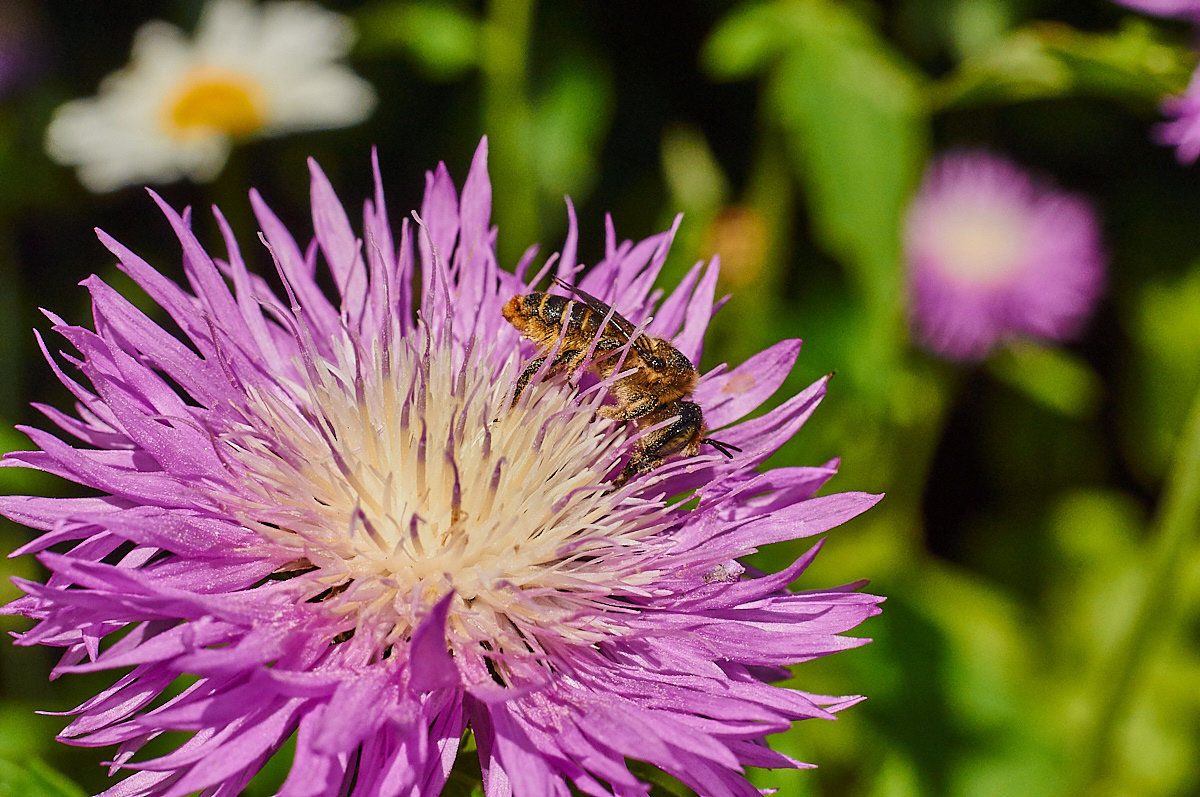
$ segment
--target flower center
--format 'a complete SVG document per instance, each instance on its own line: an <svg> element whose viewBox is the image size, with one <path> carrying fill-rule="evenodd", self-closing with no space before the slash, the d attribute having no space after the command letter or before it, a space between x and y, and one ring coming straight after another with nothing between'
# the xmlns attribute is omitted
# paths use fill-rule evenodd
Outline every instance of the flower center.
<svg viewBox="0 0 1200 797"><path fill-rule="evenodd" d="M306 368L304 383L284 392L303 399L294 402L264 391L253 395L245 425L225 437L246 472L249 495L242 496L238 516L265 536L291 547L314 568L298 577L307 586L304 598L385 644L407 637L438 598L454 591L447 631L458 643L529 655L547 634L558 644L588 644L615 631L613 604L623 596L642 595L659 575L649 564L652 533L662 528L665 509L651 505L621 512L604 479L617 460L624 427L595 418L598 393L582 402L560 383L533 384L515 407L509 407L518 361L497 365L496 358L448 341L432 342L421 326L391 347L346 341L332 363L316 357Z"/></svg>
<svg viewBox="0 0 1200 797"><path fill-rule="evenodd" d="M245 136L260 130L264 123L264 103L260 87L244 75L233 71L207 67L196 67L187 74L165 106L166 128L169 134L180 140L192 139L219 132L234 136Z"/></svg>
<svg viewBox="0 0 1200 797"><path fill-rule="evenodd" d="M939 220L934 245L937 260L947 275L959 281L978 284L992 284L1006 280L1022 269L1026 247L1026 231L1021 214L1015 211L1008 212L991 204L979 206L968 203L945 209L943 218Z"/></svg>

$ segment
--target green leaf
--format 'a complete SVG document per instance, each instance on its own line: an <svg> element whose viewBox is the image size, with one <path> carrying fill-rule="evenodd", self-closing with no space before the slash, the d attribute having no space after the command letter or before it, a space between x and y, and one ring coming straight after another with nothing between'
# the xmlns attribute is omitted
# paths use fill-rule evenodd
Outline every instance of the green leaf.
<svg viewBox="0 0 1200 797"><path fill-rule="evenodd" d="M437 80L451 80L459 77L478 63L480 23L467 12L450 3L433 0L422 0L417 2L387 2L370 7L358 15L356 21L360 35L359 50L366 56L401 51L410 55L428 75Z"/></svg>
<svg viewBox="0 0 1200 797"><path fill-rule="evenodd" d="M86 793L76 784L64 775L54 770L39 760L33 759L20 763L0 758L0 795L19 795L23 797L83 797Z"/></svg>
<svg viewBox="0 0 1200 797"><path fill-rule="evenodd" d="M1195 64L1195 55L1185 48L1165 43L1157 38L1156 29L1142 20L1128 19L1116 33L1084 33L1064 24L1043 22L1017 30L963 61L956 70L930 89L930 104L940 109L1084 94L1111 98L1141 105L1154 105L1163 95L1183 91Z"/></svg>
<svg viewBox="0 0 1200 797"><path fill-rule="evenodd" d="M920 797L921 789L914 762L906 757L891 753L885 757L869 793L871 797Z"/></svg>
<svg viewBox="0 0 1200 797"><path fill-rule="evenodd" d="M1126 324L1137 346L1137 356L1123 377L1121 396L1122 412L1117 414L1125 455L1137 475L1147 484L1156 484L1166 469L1178 432L1184 421L1194 392L1200 384L1200 358L1196 354L1200 331L1200 263L1179 277L1158 279L1146 285L1127 314Z"/></svg>
<svg viewBox="0 0 1200 797"><path fill-rule="evenodd" d="M548 79L548 85L535 97L531 125L531 137L537 157L532 159L540 194L551 202L556 216L561 214L564 194L578 199L588 190L596 169L596 161L612 114L614 90L600 59L587 58L580 54L565 54Z"/></svg>
<svg viewBox="0 0 1200 797"><path fill-rule="evenodd" d="M46 489L45 485L55 483L55 478L42 472L21 467L0 468L0 494L34 494L40 489ZM23 450L28 450L31 446L29 437L13 429L10 420L0 416L0 453Z"/></svg>
<svg viewBox="0 0 1200 797"><path fill-rule="evenodd" d="M676 779L664 773L660 770L641 761L631 760L628 764L630 772L643 781L651 784L650 797L693 797L694 792L682 784Z"/></svg>
<svg viewBox="0 0 1200 797"><path fill-rule="evenodd" d="M779 4L765 3L748 3L738 7L720 22L704 45L701 54L701 61L708 72L719 79L728 80L746 79L760 71L787 45L789 29L787 17Z"/></svg>
<svg viewBox="0 0 1200 797"><path fill-rule="evenodd" d="M991 373L999 379L1042 406L1066 416L1084 419L1093 417L1103 396L1103 382L1086 362L1063 350L1029 343L1016 343L994 356L988 363Z"/></svg>
<svg viewBox="0 0 1200 797"><path fill-rule="evenodd" d="M772 70L766 92L770 112L784 132L786 149L803 185L816 238L846 269L857 292L855 303L862 316L852 320L848 342L858 354L844 371L857 386L873 396L884 396L897 369L903 339L901 305L901 219L910 194L920 174L928 146L928 123L919 74L848 4L809 0L786 4L789 47Z"/></svg>
<svg viewBox="0 0 1200 797"><path fill-rule="evenodd" d="M484 797L484 792L481 777L467 775L456 770L450 773L449 777L441 793L445 797Z"/></svg>
<svg viewBox="0 0 1200 797"><path fill-rule="evenodd" d="M920 589L910 594L920 612L944 634L947 646L945 694L950 704L955 738L968 740L954 766L961 794L1055 793L1044 786L1053 783L1062 765L1060 752L1053 743L1061 732L1056 715L1047 723L1040 651L1028 636L1028 617L1021 604L1009 594L949 567L926 567L920 579Z"/></svg>
<svg viewBox="0 0 1200 797"><path fill-rule="evenodd" d="M484 797L483 780L473 732L467 732L442 792L443 797Z"/></svg>
<svg viewBox="0 0 1200 797"><path fill-rule="evenodd" d="M952 49L960 58L992 45L1014 27L1014 20L1020 13L1016 3L1011 0L950 0L950 7L946 24Z"/></svg>
<svg viewBox="0 0 1200 797"><path fill-rule="evenodd" d="M738 78L765 69L769 74L767 97L770 111L788 135L789 151L808 193L816 229L826 246L846 264L868 296L896 299L899 273L899 218L924 161L928 136L921 75L891 47L851 5L823 0L754 4L738 10L721 22L704 48L704 63L717 78Z"/></svg>
<svg viewBox="0 0 1200 797"><path fill-rule="evenodd" d="M728 202L731 191L728 180L702 131L692 126L678 124L667 128L664 132L661 147L663 171L671 199L671 206L692 217L696 215L703 219L709 219Z"/></svg>
<svg viewBox="0 0 1200 797"><path fill-rule="evenodd" d="M892 293L898 280L899 219L922 165L926 149L926 122L917 73L847 6L826 2L805 2L791 5L796 39L776 70L770 93L772 108L791 135L792 153L808 190L816 226L830 248L846 262L869 293Z"/></svg>

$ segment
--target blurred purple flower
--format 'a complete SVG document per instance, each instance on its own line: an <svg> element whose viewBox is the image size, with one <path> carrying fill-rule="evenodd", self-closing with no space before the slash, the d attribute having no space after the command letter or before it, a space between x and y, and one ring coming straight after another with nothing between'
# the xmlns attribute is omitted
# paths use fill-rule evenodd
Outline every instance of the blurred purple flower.
<svg viewBox="0 0 1200 797"><path fill-rule="evenodd" d="M182 244L186 291L103 232L100 240L183 333L175 338L97 277L90 277L95 332L49 316L79 355L45 353L59 378L78 398L77 415L40 407L79 447L39 429L25 429L39 450L10 454L6 463L52 472L97 492L84 498L8 497L0 500L5 515L46 533L27 546L51 572L46 583L19 582L27 594L5 609L38 621L18 642L66 649L54 675L130 668L113 686L78 707L62 738L79 745L119 745L113 768L134 770L110 795L234 794L294 735L295 753L282 795L432 795L441 793L467 728L474 734L487 795L568 795L568 781L587 794L647 795L626 759L648 761L706 795L757 795L743 767L804 767L761 742L798 719L831 716L860 698L819 696L768 684L789 675L786 666L864 643L841 635L878 611L879 598L856 591L860 584L796 593L786 590L815 556L819 544L777 574L751 574L735 560L766 544L817 535L868 509L879 496L849 493L812 497L837 464L754 470L804 423L825 393L824 379L762 416L738 422L778 388L798 355L799 341L782 341L737 368L704 374L694 394L722 439L743 449L734 460L712 453L670 462L614 491L609 488L634 431L595 415L604 387L551 379L531 386L510 410L514 380L533 350L500 315L505 300L530 289L555 263L558 276L575 277L577 232L573 215L563 251L527 280L533 249L511 274L497 268L485 147L481 146L459 196L444 165L428 175L420 220L392 237L378 175L359 239L328 181L312 164L313 244L300 246L255 193L250 197L287 298L249 271L224 219L225 259L210 259L181 216L157 200ZM695 361L714 307L716 264L699 264L662 300L651 290L675 231L621 243L608 225L605 257L579 283L658 335L669 336ZM174 751L148 761L132 759L144 743L169 730L194 734ZM341 297L334 305L318 289L317 260L323 259ZM90 387L67 375L58 359L81 370Z"/></svg>
<svg viewBox="0 0 1200 797"><path fill-rule="evenodd" d="M4 96L29 79L37 70L44 57L45 40L40 18L25 0L6 0L0 7L0 96Z"/></svg>
<svg viewBox="0 0 1200 797"><path fill-rule="evenodd" d="M1176 147L1176 159L1183 164L1193 164L1200 156L1200 69L1193 75L1187 88L1183 94L1165 97L1160 106L1162 113L1172 120L1156 126L1153 138L1160 144ZM1120 4L1155 16L1181 18L1200 24L1200 0L1114 0Z"/></svg>
<svg viewBox="0 0 1200 797"><path fill-rule="evenodd" d="M1200 0L1113 0L1118 4L1155 16L1182 18L1200 22Z"/></svg>
<svg viewBox="0 0 1200 797"><path fill-rule="evenodd" d="M1154 132L1154 138L1160 144L1176 147L1176 159L1183 164L1193 164L1200 156L1200 70L1193 76L1186 91L1181 95L1165 97L1160 106L1164 115L1173 119L1157 126Z"/></svg>
<svg viewBox="0 0 1200 797"><path fill-rule="evenodd" d="M954 151L934 159L908 212L905 233L909 318L918 338L933 351L955 360L982 359L997 344L1016 336L1058 341L1076 334L1089 315L1101 291L1105 266L1098 221L1087 200L1043 184L1006 159L979 151Z"/></svg>

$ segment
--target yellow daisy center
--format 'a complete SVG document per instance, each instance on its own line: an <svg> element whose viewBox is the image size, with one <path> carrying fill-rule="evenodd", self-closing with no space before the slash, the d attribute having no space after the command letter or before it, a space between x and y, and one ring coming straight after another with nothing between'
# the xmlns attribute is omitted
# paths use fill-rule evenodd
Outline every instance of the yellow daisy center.
<svg viewBox="0 0 1200 797"><path fill-rule="evenodd" d="M241 73L209 67L197 67L186 74L164 107L165 126L169 134L178 139L188 139L219 132L234 136L246 136L262 129L265 119L265 103L261 87Z"/></svg>

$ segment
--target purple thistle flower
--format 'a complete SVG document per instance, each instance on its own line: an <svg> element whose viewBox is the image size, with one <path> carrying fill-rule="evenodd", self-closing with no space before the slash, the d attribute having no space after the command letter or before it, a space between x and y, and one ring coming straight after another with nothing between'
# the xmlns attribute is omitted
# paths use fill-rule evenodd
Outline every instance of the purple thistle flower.
<svg viewBox="0 0 1200 797"><path fill-rule="evenodd" d="M1184 94L1165 97L1160 104L1161 112L1171 120L1156 126L1153 132L1154 139L1158 144L1176 147L1176 157L1179 163L1186 165L1193 163L1200 157L1200 69L1192 77Z"/></svg>
<svg viewBox="0 0 1200 797"><path fill-rule="evenodd" d="M1046 186L1008 160L979 151L953 151L934 159L908 211L904 236L910 323L921 342L933 351L955 360L983 359L995 345L1017 336L1058 341L1075 335L1091 312L1103 286L1105 262L1096 216L1086 199Z"/></svg>
<svg viewBox="0 0 1200 797"><path fill-rule="evenodd" d="M49 316L78 354L45 355L77 400L77 415L39 408L77 444L38 429L25 429L39 450L10 454L5 463L54 473L97 491L86 498L5 497L3 513L45 533L18 553L35 552L51 575L5 609L38 621L18 642L65 648L54 674L127 669L110 688L74 709L64 742L117 748L112 770L133 770L106 795L234 795L291 736L296 752L281 795L434 795L441 791L468 728L475 737L487 795L568 795L568 781L584 794L648 795L625 761L648 761L705 795L757 795L743 768L805 766L763 745L763 738L807 717L829 718L859 697L828 697L772 686L787 666L864 643L841 635L878 611L880 598L855 591L861 585L788 592L821 544L776 574L750 574L735 560L769 543L818 535L869 508L879 496L849 493L813 497L837 465L754 470L810 416L826 390L824 379L762 416L737 422L777 389L797 357L799 341L783 341L734 369L703 374L694 395L721 438L743 449L732 461L712 451L670 462L616 490L609 489L637 430L596 416L605 385L554 379L532 384L510 410L515 378L534 351L501 316L501 306L550 271L570 281L578 272L574 215L563 251L528 279L532 248L511 275L497 267L485 146L481 145L459 196L444 165L428 176L419 221L391 233L378 176L359 239L325 176L311 164L314 243L301 247L255 192L250 197L287 299L251 272L219 212L227 255L211 259L181 216L155 197L180 241L189 289L181 288L105 233L99 239L183 332L174 337L98 278L90 277L95 332ZM665 299L652 289L675 229L637 243L619 242L609 222L605 256L578 284L641 323L696 361L712 311L717 264L700 264ZM148 761L134 758L143 744L168 730L194 734L173 751ZM317 260L323 260L341 296L334 305L317 288ZM81 370L90 387L69 375L58 360ZM184 674L191 680L177 695L166 690Z"/></svg>

